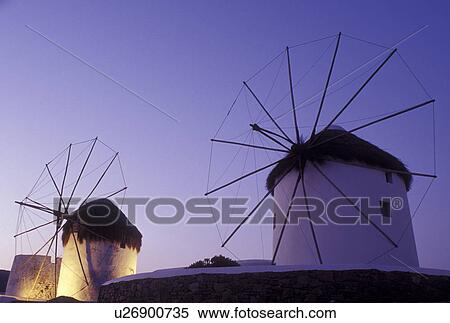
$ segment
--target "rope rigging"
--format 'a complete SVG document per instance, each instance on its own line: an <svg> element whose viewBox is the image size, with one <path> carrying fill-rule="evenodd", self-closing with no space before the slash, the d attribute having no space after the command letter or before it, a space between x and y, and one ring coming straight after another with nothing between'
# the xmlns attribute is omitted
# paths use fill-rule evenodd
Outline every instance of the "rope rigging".
<svg viewBox="0 0 450 323"><path fill-rule="evenodd" d="M285 129L305 129L312 128L312 137L316 136L316 127L323 127L324 131L336 124L346 124L364 121L369 121L348 131L350 133L363 129L428 105L432 105L433 151L433 170L432 175L418 172L410 172L414 176L432 177L431 181L411 219L411 222L436 177L436 153L435 102L423 84L396 48L412 36L410 35L402 39L392 46L387 46L363 39L344 33L340 34L325 37L288 47L285 51L278 54L245 81L214 136L211 145L208 172L208 182L205 195L209 195L234 184L238 185L237 192L239 192L242 180L255 175L256 193L259 201L256 206L261 205L258 177L260 172L276 165L283 159L277 160L259 168L256 156L256 150L262 150L268 158L270 152L283 152L288 154L291 149L288 143L300 142L298 131L295 142L291 139ZM375 76L393 56L397 56L410 74L425 94L428 100L419 103L408 108L357 118L336 122L339 117L351 104ZM307 45L312 43L332 38L331 42L309 69L294 84L290 76L291 91L287 91L275 105L268 107L267 102L272 95L286 56L288 60L288 72L290 73L291 64L289 58L289 49ZM336 80L330 81L341 34L343 38L353 40L377 47L381 51ZM212 189L209 185L211 177L214 150L213 148L216 143L236 145L240 150L242 146L248 148L242 171L240 176L229 182L218 186L218 184L230 167L237 159L233 158L222 173ZM327 80L324 88L300 103L294 103L293 91L314 68L329 50L334 43L336 45ZM216 138L232 113L237 113L236 104L245 86L245 101L248 115L252 121L250 125L252 134L249 141L248 135L241 141L224 140ZM371 74L341 109L328 123L318 123L324 99L328 96L341 90L370 72ZM247 82L252 81L277 60L280 62L275 71L275 76L269 84L268 90L264 96L264 100L260 100L258 95ZM296 112L310 106L320 100L321 101L314 125L305 125L299 126L296 121ZM241 224L239 224L227 238L223 239L217 223L216 227L222 246L226 247L227 243L254 212L254 207ZM271 115L275 110L291 94L292 108L276 116ZM254 170L245 174L243 172L247 165L248 151L251 147L253 149L254 159ZM396 249L401 240L395 241L385 233L375 223L370 224ZM256 104L259 108L255 119L250 112L247 94L251 94ZM293 114L294 126L287 126L279 124L280 119ZM262 145L255 143L254 132L259 133L258 139ZM244 132L232 139L240 138L248 132ZM259 124L270 123L272 124L263 128ZM327 140L333 142L339 136ZM317 132L317 139L321 136L321 132ZM274 249L277 250L282 238ZM275 262L276 250L272 261ZM330 178L330 184L336 185ZM342 82L342 86L336 87ZM323 145L324 141L318 144ZM320 252L319 257L321 264Z"/></svg>

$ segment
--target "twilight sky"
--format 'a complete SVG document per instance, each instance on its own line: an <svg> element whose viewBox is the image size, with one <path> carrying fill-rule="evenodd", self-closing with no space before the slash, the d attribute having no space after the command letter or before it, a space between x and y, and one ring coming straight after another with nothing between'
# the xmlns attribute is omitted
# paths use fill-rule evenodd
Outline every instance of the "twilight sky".
<svg viewBox="0 0 450 323"><path fill-rule="evenodd" d="M0 1L0 148L2 155L0 162L0 208L2 245L0 251L0 268L9 269L14 256L14 238L18 208L13 202L27 194L46 162L69 143L90 139L96 136L119 152L129 188L127 195L143 197L171 196L183 199L204 194L208 175L210 141L242 84L247 79L285 47L342 32L360 38L390 46L424 26L429 26L399 46L401 55L436 101L437 153L437 178L414 220L414 228L422 267L450 268L450 214L446 205L450 188L450 163L449 136L450 42L448 37L450 6L442 1L104 1ZM141 207L138 211L138 226L145 236L138 267L140 271L187 265L195 260L220 253L232 256L221 248L216 226L183 225L159 226L148 222ZM430 108L359 134L403 159L413 171L433 172L431 120ZM355 103L355 109L342 116L342 121L361 119L408 107L427 98L398 58L394 58L376 80L371 90ZM294 81L324 52L323 62L317 64L299 94L298 102L321 89L331 56L329 39L292 52ZM271 230L267 227L243 230L229 246L239 258L270 258ZM344 36L335 73L336 79L345 75L355 67L384 50ZM231 138L242 133L258 107L251 101L249 114L244 105L251 97L240 98L221 138ZM239 162L220 178L234 152L221 146L213 161L212 182L223 183L251 169L251 164L240 168ZM363 75L355 83L326 101L323 119L327 121L364 79ZM251 83L262 97L268 92L282 57ZM174 122L90 67L97 69L176 117L180 122ZM429 182L418 179L409 195L412 209L416 206ZM287 87L285 70L280 68L282 81L275 84L273 98L267 98L269 106ZM26 24L91 65L87 66L29 29ZM312 120L317 103L301 113L301 123L308 126ZM250 193L256 182L242 183L241 195ZM255 164L266 165L265 155L257 155ZM289 105L287 100L279 111L284 112ZM263 188L263 179L260 175L258 187ZM349 123L352 127L368 121ZM224 235L230 228L220 228Z"/></svg>

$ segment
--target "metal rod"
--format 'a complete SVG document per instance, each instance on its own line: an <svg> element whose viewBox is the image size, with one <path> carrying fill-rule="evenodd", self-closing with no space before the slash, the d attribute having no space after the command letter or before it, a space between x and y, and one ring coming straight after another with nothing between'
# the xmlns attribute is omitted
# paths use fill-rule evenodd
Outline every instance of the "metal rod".
<svg viewBox="0 0 450 323"><path fill-rule="evenodd" d="M125 187L121 189L113 193L112 193L105 197L106 199L111 197L127 189L127 187Z"/></svg>
<svg viewBox="0 0 450 323"><path fill-rule="evenodd" d="M65 208L65 212L66 214L70 206L70 203L72 199L77 186L79 182L87 164L88 160L89 160L93 150L98 138L96 137L94 140L90 150L86 159L83 165L79 175L73 188L69 199Z"/></svg>
<svg viewBox="0 0 450 323"><path fill-rule="evenodd" d="M289 153L289 150L273 148L255 145L231 141L216 139L212 138L211 141L216 142L230 144L248 147L259 149L261 149L273 151Z"/></svg>
<svg viewBox="0 0 450 323"><path fill-rule="evenodd" d="M43 258L40 267L37 274L32 286L31 290L29 291L28 296L33 291L36 285L41 273L45 262L45 258ZM55 235L54 235L51 240L51 242L45 255L46 258L50 252L52 246L55 239ZM55 299L56 297L56 291L55 293ZM35 256L34 254L33 257Z"/></svg>
<svg viewBox="0 0 450 323"><path fill-rule="evenodd" d="M43 204L32 199L28 197L25 198L25 199L30 201L48 210L49 211L53 212L56 211Z"/></svg>
<svg viewBox="0 0 450 323"><path fill-rule="evenodd" d="M324 159L322 160L348 165L358 167L367 168L377 170L384 172L394 173L401 174L417 176L431 178L437 178L437 176L436 175L417 172L404 171L386 168L373 166L365 164L359 164L355 162L348 162L341 160L328 159Z"/></svg>
<svg viewBox="0 0 450 323"><path fill-rule="evenodd" d="M259 129L264 132L270 134L286 141L292 144L294 144L294 142L285 138L284 136L279 135L279 134L272 131L264 128L258 125Z"/></svg>
<svg viewBox="0 0 450 323"><path fill-rule="evenodd" d="M296 133L296 137L297 143L300 143L300 137L298 125L296 112L294 95L292 79L291 63L290 59L289 48L287 45L286 50L287 59L288 67L289 82L290 90L290 95L291 99L294 123Z"/></svg>
<svg viewBox="0 0 450 323"><path fill-rule="evenodd" d="M397 50L398 49L394 49L369 77L354 94L341 109L325 127L321 133L322 133L328 129L339 117L348 107L374 77L388 61L394 54ZM320 133L316 139L320 138Z"/></svg>
<svg viewBox="0 0 450 323"><path fill-rule="evenodd" d="M330 86L331 87L335 86L356 73L388 52L394 48L401 44L412 36L424 29L425 28L421 28L415 33L411 34L408 36L402 39L392 46L379 54L360 65L342 77L332 83ZM320 91L319 91L309 98L301 103L300 106L297 106L297 109L299 109L305 105L305 104L314 99L322 92ZM287 111L276 117L277 120L283 117L289 113L291 111ZM292 45L291 48L293 48Z"/></svg>
<svg viewBox="0 0 450 323"><path fill-rule="evenodd" d="M252 95L266 114L278 129L285 137L287 140L292 141L289 137L282 129L275 120L264 106L259 99L251 89L246 82L243 82L244 86L249 90Z"/></svg>
<svg viewBox="0 0 450 323"><path fill-rule="evenodd" d="M78 243L73 230L73 225L71 222L71 233L74 240L74 245L75 243L78 258L86 284L89 286L89 284L82 261L79 249Z"/></svg>
<svg viewBox="0 0 450 323"><path fill-rule="evenodd" d="M435 98L416 105L414 106L400 111L386 116L363 125L352 129L336 136L313 145L310 147L313 148L319 146L334 140L343 136L347 135L347 133L351 133L381 122L392 118L397 116L411 111L420 108L433 102L435 102Z"/></svg>
<svg viewBox="0 0 450 323"><path fill-rule="evenodd" d="M13 236L15 238L22 235L33 231L48 225L56 222L58 220L53 220L51 221L50 221L35 227L19 233Z"/></svg>
<svg viewBox="0 0 450 323"><path fill-rule="evenodd" d="M312 164L317 171L339 192L363 217L384 237L395 247L399 247L398 246L378 225L371 221L369 217L349 198L347 196L317 165L313 161Z"/></svg>
<svg viewBox="0 0 450 323"><path fill-rule="evenodd" d="M61 223L60 218L58 217L56 222L55 231L55 254L54 275L54 279L55 297L57 296L58 274L58 234ZM65 169L60 191L60 200L58 205L58 209L59 215L61 212L61 208L62 204L64 204L63 199L63 195L65 182L67 175L70 158L72 145L71 143L68 148L68 152ZM64 205L64 209L66 209L65 205Z"/></svg>
<svg viewBox="0 0 450 323"><path fill-rule="evenodd" d="M290 148L289 148L278 140L277 139L262 131L259 126L255 123L256 124L250 124L250 125L254 131L258 132L270 140L285 148L286 150L290 150Z"/></svg>
<svg viewBox="0 0 450 323"><path fill-rule="evenodd" d="M68 154L65 169L63 179L61 185L61 199L59 204L58 211L61 212L61 203L63 196L65 182L68 170L70 158L71 152L72 144L70 144L68 150Z"/></svg>
<svg viewBox="0 0 450 323"><path fill-rule="evenodd" d="M117 152L112 159L105 170L104 171L100 177L91 191L81 204L80 206L84 205L98 186L105 175L114 161L118 155L119 153Z"/></svg>
<svg viewBox="0 0 450 323"><path fill-rule="evenodd" d="M284 234L285 228L287 224L290 215L290 211L292 207L294 199L296 195L299 183L300 183L301 176L301 172L299 171L296 183L295 184L292 196L291 197L290 203L287 210L282 228L273 254L272 260L272 264L275 264L276 257Z"/></svg>
<svg viewBox="0 0 450 323"><path fill-rule="evenodd" d="M264 196L250 212L241 222L233 231L224 241L222 244L222 247L226 247L225 246L228 242L242 226L251 216L257 209L262 203L271 193L271 191L268 191ZM278 180L274 185L274 189L281 181L295 166L295 164L293 164Z"/></svg>
<svg viewBox="0 0 450 323"><path fill-rule="evenodd" d="M328 87L331 77L334 66L341 37L341 33L339 33L337 38L337 42L336 45L331 64L323 92L319 108L314 125L312 130L311 137L315 137L316 129L320 116L323 106L324 101Z"/></svg>
<svg viewBox="0 0 450 323"><path fill-rule="evenodd" d="M55 232L55 254L54 277L54 285L55 297L56 299L57 292L58 276L57 272L58 264L58 256L57 258L58 252L58 241L59 223L59 217L57 220Z"/></svg>
<svg viewBox="0 0 450 323"><path fill-rule="evenodd" d="M28 206L28 207L36 209L50 214L54 215L58 213L56 210L52 210L46 207L45 208L41 207L31 204L18 201L15 201L15 203L20 205L23 206Z"/></svg>
<svg viewBox="0 0 450 323"><path fill-rule="evenodd" d="M435 99L432 99L416 105L412 107L384 117L373 121L361 126L351 129L350 132L353 132L367 127L372 125L386 120L394 117L411 111L417 109L421 107L429 104L435 102Z"/></svg>
<svg viewBox="0 0 450 323"><path fill-rule="evenodd" d="M302 182L302 186L305 199L307 213L309 220L310 227L317 254L319 261L320 264L323 264L323 262L315 231L314 226L311 219L311 214L309 209L308 196L304 182L304 177L303 175L301 181ZM302 172L304 176L304 170L304 169L302 169Z"/></svg>
<svg viewBox="0 0 450 323"><path fill-rule="evenodd" d="M32 256L27 259L23 265L24 268L36 255L44 249L46 245L50 243L50 242L54 240L54 235L52 235L52 237L44 243L44 245L39 248ZM62 229L61 227L60 230Z"/></svg>
<svg viewBox="0 0 450 323"><path fill-rule="evenodd" d="M245 178L264 170L270 167L275 165L285 159L289 159L294 157L293 156L290 156L283 158L271 163L267 165L257 169L239 177L234 180L214 189L210 191L205 193L204 195L207 196L213 193L231 185Z"/></svg>
<svg viewBox="0 0 450 323"><path fill-rule="evenodd" d="M49 174L53 183L53 184L55 187L59 196L59 201L60 199L59 203L63 203L64 205L64 202L62 200L62 195L54 178L48 166L48 164L46 164L46 167Z"/></svg>

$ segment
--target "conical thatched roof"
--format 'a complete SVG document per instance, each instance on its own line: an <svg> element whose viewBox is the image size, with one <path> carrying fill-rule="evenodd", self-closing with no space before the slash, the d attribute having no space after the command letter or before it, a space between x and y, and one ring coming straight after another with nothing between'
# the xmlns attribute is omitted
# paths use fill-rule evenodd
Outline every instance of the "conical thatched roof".
<svg viewBox="0 0 450 323"><path fill-rule="evenodd" d="M119 244L123 247L131 248L140 251L142 240L142 235L137 228L129 221L125 215L113 202L108 199L96 199L85 204L72 214L70 219L64 225L62 237L64 246L66 245L71 235L71 226L73 226L75 232L78 232L78 241L81 242L87 240L93 241L104 240L114 242Z"/></svg>
<svg viewBox="0 0 450 323"><path fill-rule="evenodd" d="M323 141L322 145L309 149L303 157L310 161L321 163L331 159L355 163L404 172L398 174L403 180L408 191L412 183L412 177L404 163L394 156L374 145L340 128L341 129L329 129L322 133L314 144L315 146ZM300 152L291 152L286 157L274 167L268 176L266 184L268 190L272 191L276 182L276 179L283 175L294 163L297 168L299 167ZM309 142L307 141L302 145L307 147ZM294 156L298 158L286 158ZM333 140L329 139L340 136Z"/></svg>

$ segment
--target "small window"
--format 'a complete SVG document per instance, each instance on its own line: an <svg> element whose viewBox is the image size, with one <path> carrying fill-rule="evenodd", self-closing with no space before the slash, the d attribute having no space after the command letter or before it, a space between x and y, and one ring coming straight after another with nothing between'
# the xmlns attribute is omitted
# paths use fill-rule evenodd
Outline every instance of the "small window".
<svg viewBox="0 0 450 323"><path fill-rule="evenodd" d="M391 209L390 200L386 199L380 201L380 207L381 213L383 217L390 217L391 215Z"/></svg>
<svg viewBox="0 0 450 323"><path fill-rule="evenodd" d="M386 182L392 184L393 181L392 174L391 172L385 172L385 174Z"/></svg>

